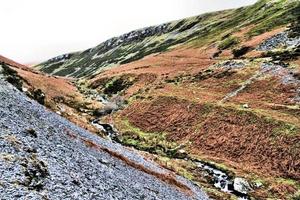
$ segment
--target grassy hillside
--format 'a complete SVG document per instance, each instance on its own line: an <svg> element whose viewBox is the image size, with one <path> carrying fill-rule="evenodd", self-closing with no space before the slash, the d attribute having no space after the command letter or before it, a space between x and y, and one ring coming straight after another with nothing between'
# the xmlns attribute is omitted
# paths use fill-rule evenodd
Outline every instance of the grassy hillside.
<svg viewBox="0 0 300 200"><path fill-rule="evenodd" d="M263 33L277 27L283 26L295 20L295 13L299 12L298 1L286 0L275 1L259 0L255 5L237 9L204 14L202 15L168 23L161 25L137 30L108 40L93 48L81 52L77 52L59 56L38 65L36 68L44 72L55 75L73 77L84 77L97 74L105 69L132 62L151 54L167 51L177 45L190 45L197 47L224 40L229 35L246 26L252 25L251 29L246 36L252 37Z"/></svg>

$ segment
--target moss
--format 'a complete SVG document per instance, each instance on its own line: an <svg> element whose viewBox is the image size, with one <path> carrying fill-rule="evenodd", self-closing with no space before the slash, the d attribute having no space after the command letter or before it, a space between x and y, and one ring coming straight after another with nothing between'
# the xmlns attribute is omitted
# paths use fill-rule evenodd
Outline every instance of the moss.
<svg viewBox="0 0 300 200"><path fill-rule="evenodd" d="M64 63L62 62L58 62L56 63L52 63L48 65L45 65L45 66L41 68L41 71L45 73L51 73L55 70L61 67Z"/></svg>
<svg viewBox="0 0 300 200"><path fill-rule="evenodd" d="M292 179L279 178L275 181L280 184L284 184L288 185L295 186L300 189L300 183L299 183L296 181Z"/></svg>
<svg viewBox="0 0 300 200"><path fill-rule="evenodd" d="M192 28L199 23L199 21L195 21L193 22L192 22L184 26L177 31L182 32L183 32Z"/></svg>
<svg viewBox="0 0 300 200"><path fill-rule="evenodd" d="M218 45L218 49L220 50L224 50L229 48L239 43L239 39L236 37L230 36L224 40Z"/></svg>
<svg viewBox="0 0 300 200"><path fill-rule="evenodd" d="M202 184L198 184L199 186L200 187L207 193L210 198L214 199L225 200L229 200L229 199L231 200L231 197L235 199L232 200L238 200L235 197L220 191L218 189L211 187L203 186Z"/></svg>
<svg viewBox="0 0 300 200"><path fill-rule="evenodd" d="M300 191L299 191L291 197L292 199L293 200L300 200Z"/></svg>
<svg viewBox="0 0 300 200"><path fill-rule="evenodd" d="M166 139L166 134L164 133L151 133L145 132L136 127L132 126L128 120L126 119L120 119L116 120L116 124L118 128L122 133L122 134L118 136L118 140L123 144L129 146L135 147L137 149L145 151L159 155L166 156L172 158L181 156L177 153L177 149L178 145L174 142L168 142Z"/></svg>
<svg viewBox="0 0 300 200"><path fill-rule="evenodd" d="M293 136L299 133L299 128L296 126L295 125L282 122L278 122L274 121L275 124L277 124L277 128L276 128L273 130L273 134L272 135L276 137L277 136Z"/></svg>
<svg viewBox="0 0 300 200"><path fill-rule="evenodd" d="M104 94L110 95L119 93L133 85L136 80L134 77L129 77L124 75L124 76L119 77L115 77L105 84L105 86L104 91L103 89Z"/></svg>

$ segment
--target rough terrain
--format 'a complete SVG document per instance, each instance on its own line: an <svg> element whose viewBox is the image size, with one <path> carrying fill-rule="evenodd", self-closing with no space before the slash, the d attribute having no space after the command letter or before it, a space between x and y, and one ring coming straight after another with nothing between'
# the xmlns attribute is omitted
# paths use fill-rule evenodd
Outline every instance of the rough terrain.
<svg viewBox="0 0 300 200"><path fill-rule="evenodd" d="M101 138L78 127L56 114L48 111L45 107L30 99L7 82L1 76L0 81L0 187L1 199L127 199L208 199L202 191L186 180L170 172L159 167L152 162L146 160L141 156L117 144L112 143Z"/></svg>
<svg viewBox="0 0 300 200"><path fill-rule="evenodd" d="M45 105L62 116L93 132L129 147L133 147L149 159L156 161L159 165L187 178L204 189L212 199L235 199L241 196L253 199L269 199L298 200L300 196L300 78L300 2L296 0L261 0L252 6L206 14L157 26L131 32L110 40L83 52L72 53L56 57L35 67L42 72L14 67L26 87L34 91L41 90L46 96ZM51 75L59 75L63 77L56 77ZM44 84L45 79L49 85Z"/></svg>

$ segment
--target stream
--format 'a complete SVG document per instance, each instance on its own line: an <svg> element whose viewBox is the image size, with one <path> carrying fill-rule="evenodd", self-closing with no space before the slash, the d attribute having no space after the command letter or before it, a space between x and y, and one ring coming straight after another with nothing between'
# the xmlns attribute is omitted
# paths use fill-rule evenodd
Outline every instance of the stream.
<svg viewBox="0 0 300 200"><path fill-rule="evenodd" d="M213 183L214 187L215 187L221 190L222 192L229 193L236 195L238 198L238 200L248 200L250 199L246 192L238 191L237 190L234 185L238 183L235 183L237 179L231 177L225 172L218 169L212 166L213 165L206 164L198 160L192 160L196 166L205 171L211 176Z"/></svg>
<svg viewBox="0 0 300 200"><path fill-rule="evenodd" d="M92 121L91 124L99 130L104 132L111 141L117 141L118 132L117 132L113 126L113 125L108 124L104 123L101 122L100 119L96 119Z"/></svg>
<svg viewBox="0 0 300 200"><path fill-rule="evenodd" d="M214 187L219 189L221 191L227 193L233 194L237 196L239 200L248 200L250 199L247 193L250 187L248 183L246 182L242 183L241 178L235 178L231 177L225 172L220 170L209 164L207 164L201 161L187 158L191 161L202 171L206 172L213 183ZM93 126L102 131L106 134L111 141L118 142L119 144L118 135L119 135L117 130L111 124L103 123L98 119L96 119L91 122Z"/></svg>

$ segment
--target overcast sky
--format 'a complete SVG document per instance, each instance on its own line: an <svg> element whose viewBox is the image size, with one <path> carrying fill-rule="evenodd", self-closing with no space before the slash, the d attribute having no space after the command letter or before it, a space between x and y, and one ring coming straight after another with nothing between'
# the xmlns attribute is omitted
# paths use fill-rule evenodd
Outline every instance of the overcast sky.
<svg viewBox="0 0 300 200"><path fill-rule="evenodd" d="M135 29L196 15L206 12L249 5L253 3L257 0L1 0L0 5L0 24L1 28L0 43L0 54L19 62L24 63L36 63L67 52L82 50L95 46L109 38L116 36Z"/></svg>

